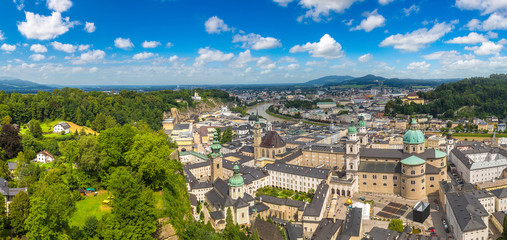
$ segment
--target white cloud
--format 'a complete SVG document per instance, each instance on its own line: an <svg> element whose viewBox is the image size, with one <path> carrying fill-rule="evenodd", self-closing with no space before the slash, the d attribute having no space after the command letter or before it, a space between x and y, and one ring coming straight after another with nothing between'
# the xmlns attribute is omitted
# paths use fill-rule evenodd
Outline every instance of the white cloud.
<svg viewBox="0 0 507 240"><path fill-rule="evenodd" d="M412 5L408 8L403 8L403 11L407 17L408 16L412 14L410 13L418 13L420 9L417 5L413 4L415 5Z"/></svg>
<svg viewBox="0 0 507 240"><path fill-rule="evenodd" d="M100 50L93 50L85 53L82 53L78 58L73 61L73 64L84 64L98 62L104 59L106 55L104 51Z"/></svg>
<svg viewBox="0 0 507 240"><path fill-rule="evenodd" d="M174 62L178 60L180 58L176 55L174 55L169 58L169 62Z"/></svg>
<svg viewBox="0 0 507 240"><path fill-rule="evenodd" d="M224 32L231 31L231 30L224 22L224 21L216 16L214 16L210 18L205 22L205 30L210 34L218 34L222 32Z"/></svg>
<svg viewBox="0 0 507 240"><path fill-rule="evenodd" d="M501 12L505 13L507 10L507 1L503 0L456 0L456 6L461 9L464 10L478 10L482 12L482 14L489 14L495 12Z"/></svg>
<svg viewBox="0 0 507 240"><path fill-rule="evenodd" d="M199 56L195 59L194 66L202 66L210 62L222 62L230 60L234 57L234 54L232 53L225 54L219 50L215 50L211 49L208 47L204 48L200 48L198 51Z"/></svg>
<svg viewBox="0 0 507 240"><path fill-rule="evenodd" d="M271 37L262 37L262 36L258 34L251 33L247 35L242 35L238 34L233 37L233 43L241 42L243 43L242 47L245 48L251 48L255 50L268 49L276 48L277 47L281 47L280 39L279 41L278 39Z"/></svg>
<svg viewBox="0 0 507 240"><path fill-rule="evenodd" d="M365 54L359 57L358 60L358 61L362 63L366 63L372 60L373 59L373 55L370 54L370 53L366 53L368 54Z"/></svg>
<svg viewBox="0 0 507 240"><path fill-rule="evenodd" d="M272 0L277 3L278 3L278 5L285 7L289 4L288 3L292 2L294 0Z"/></svg>
<svg viewBox="0 0 507 240"><path fill-rule="evenodd" d="M93 67L89 69L89 72L91 73L95 73L100 69L96 67Z"/></svg>
<svg viewBox="0 0 507 240"><path fill-rule="evenodd" d="M94 23L90 22L86 22L85 24L85 28L84 29L86 32L91 33L95 32L96 28Z"/></svg>
<svg viewBox="0 0 507 240"><path fill-rule="evenodd" d="M47 7L51 10L58 12L64 12L71 8L73 4L72 3L70 0L47 0Z"/></svg>
<svg viewBox="0 0 507 240"><path fill-rule="evenodd" d="M455 21L448 24L445 22L436 24L429 30L426 28L421 28L409 33L392 35L383 40L380 44L381 47L392 46L396 49L412 52L416 52L423 48L427 45L432 43L443 37L446 33L450 32L454 28Z"/></svg>
<svg viewBox="0 0 507 240"><path fill-rule="evenodd" d="M5 35L4 35L3 31L0 30L0 41L2 41L6 39Z"/></svg>
<svg viewBox="0 0 507 240"><path fill-rule="evenodd" d="M271 69L266 69L268 70L264 70L259 73L261 74L267 74L271 73Z"/></svg>
<svg viewBox="0 0 507 240"><path fill-rule="evenodd" d="M327 66L329 63L325 60L323 61L308 61L304 64L307 66Z"/></svg>
<svg viewBox="0 0 507 240"><path fill-rule="evenodd" d="M77 50L77 46L75 46L71 44L63 44L59 42L55 41L56 42L52 42L51 44L55 50L62 51L68 53L73 53Z"/></svg>
<svg viewBox="0 0 507 240"><path fill-rule="evenodd" d="M28 57L30 58L30 59L34 61L40 61L45 59L45 56L41 54L34 54Z"/></svg>
<svg viewBox="0 0 507 240"><path fill-rule="evenodd" d="M421 62L414 62L410 63L407 67L407 69L412 70L428 70L431 64L427 63L425 62L427 61L423 61Z"/></svg>
<svg viewBox="0 0 507 240"><path fill-rule="evenodd" d="M30 39L47 40L53 39L69 31L76 23L74 22L70 22L68 17L62 18L60 12L52 12L52 16L44 16L36 14L29 12L25 12L26 19L25 22L18 22L17 27L21 34Z"/></svg>
<svg viewBox="0 0 507 240"><path fill-rule="evenodd" d="M118 37L120 38L115 39L114 43L115 45L115 47L126 50L128 50L134 47L134 45L131 41L130 38L124 38Z"/></svg>
<svg viewBox="0 0 507 240"><path fill-rule="evenodd" d="M488 41L489 42L484 42L479 46L469 47L465 47L465 50L473 51L475 55L481 56L498 54L503 48L503 45L499 44L495 44L494 42Z"/></svg>
<svg viewBox="0 0 507 240"><path fill-rule="evenodd" d="M19 10L21 10L25 7L24 3L24 0L13 0L13 3L17 6L15 7Z"/></svg>
<svg viewBox="0 0 507 240"><path fill-rule="evenodd" d="M85 51L89 49L90 47L90 45L86 44L88 45L79 45L78 48L79 51Z"/></svg>
<svg viewBox="0 0 507 240"><path fill-rule="evenodd" d="M292 71L296 70L300 68L300 65L298 64L290 64L286 66L280 66L279 69L288 71Z"/></svg>
<svg viewBox="0 0 507 240"><path fill-rule="evenodd" d="M47 48L43 45L39 44L33 44L30 48L31 51L37 53L43 53L47 52Z"/></svg>
<svg viewBox="0 0 507 240"><path fill-rule="evenodd" d="M155 48L159 46L160 44L161 46L161 43L157 41L145 41L142 43L142 47L145 48Z"/></svg>
<svg viewBox="0 0 507 240"><path fill-rule="evenodd" d="M326 33L320 40L319 42L315 42L311 43L309 42L303 45L297 45L291 48L289 52L291 53L302 52L308 52L313 57L321 57L327 59L332 59L339 58L344 56L341 45L333 38Z"/></svg>
<svg viewBox="0 0 507 240"><path fill-rule="evenodd" d="M144 52L136 54L133 56L134 61L135 60L141 60L150 58L156 55L154 55L154 54L150 52L151 53L147 52Z"/></svg>
<svg viewBox="0 0 507 240"><path fill-rule="evenodd" d="M355 19L352 19L348 20L342 20L342 21L345 25L350 26L353 24L354 20Z"/></svg>
<svg viewBox="0 0 507 240"><path fill-rule="evenodd" d="M376 9L370 13L366 13L367 18L362 20L360 24L357 26L351 29L352 30L363 30L367 32L369 32L378 27L381 27L385 25L385 20L386 20L383 16L378 14Z"/></svg>
<svg viewBox="0 0 507 240"><path fill-rule="evenodd" d="M384 5L386 5L394 1L395 0L378 0L379 4Z"/></svg>
<svg viewBox="0 0 507 240"><path fill-rule="evenodd" d="M481 30L485 31L494 30L507 30L507 17L503 16L503 15L495 13L493 13L485 20L481 23L481 21L477 19L473 19L466 24L466 28L467 27L471 30Z"/></svg>
<svg viewBox="0 0 507 240"><path fill-rule="evenodd" d="M299 17L298 20L301 21L305 18L310 18L316 22L322 21L322 17L328 17L330 14L330 12L334 12L341 13L345 10L349 8L357 0L300 0L299 5L306 9L308 9L305 15Z"/></svg>
<svg viewBox="0 0 507 240"><path fill-rule="evenodd" d="M11 52L15 50L16 50L17 46L16 48L16 45L12 45L4 43L4 44L1 45L0 49L6 52Z"/></svg>
<svg viewBox="0 0 507 240"><path fill-rule="evenodd" d="M170 48L174 46L175 45L170 42L169 41L166 45L166 48Z"/></svg>
<svg viewBox="0 0 507 240"><path fill-rule="evenodd" d="M298 60L296 58L287 56L285 56L281 58L278 61L278 63L282 63L287 62L287 63L292 62L298 62Z"/></svg>
<svg viewBox="0 0 507 240"><path fill-rule="evenodd" d="M481 34L479 34L475 32L470 32L469 35L461 37L457 37L450 40L446 41L446 43L461 44L474 44L488 41L488 38L485 36Z"/></svg>
<svg viewBox="0 0 507 240"><path fill-rule="evenodd" d="M252 56L250 50L246 50L243 52L239 53L239 55L230 63L231 67L236 68L243 68L248 67L248 64L257 60L257 58L253 57Z"/></svg>
<svg viewBox="0 0 507 240"><path fill-rule="evenodd" d="M258 59L256 65L258 67L262 69L272 69L276 68L276 63L275 63L267 57L263 56L259 58Z"/></svg>

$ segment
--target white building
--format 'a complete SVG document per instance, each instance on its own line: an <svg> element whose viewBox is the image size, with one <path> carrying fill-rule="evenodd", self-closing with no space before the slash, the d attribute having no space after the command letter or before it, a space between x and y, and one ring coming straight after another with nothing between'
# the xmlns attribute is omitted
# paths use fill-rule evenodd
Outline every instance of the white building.
<svg viewBox="0 0 507 240"><path fill-rule="evenodd" d="M44 150L36 154L36 159L34 159L34 162L45 163L53 162L55 158L54 157L54 156L45 150Z"/></svg>
<svg viewBox="0 0 507 240"><path fill-rule="evenodd" d="M503 171L507 166L507 151L500 148L491 148L478 144L475 144L467 146L457 146L450 152L449 159L456 167L458 172L465 182L473 183L492 181L497 178L501 177Z"/></svg>
<svg viewBox="0 0 507 240"><path fill-rule="evenodd" d="M469 193L458 192L456 193L450 193L446 194L446 215L449 222L448 223L449 228L455 239L462 240L467 240L488 239L488 218L489 214L476 197Z"/></svg>
<svg viewBox="0 0 507 240"><path fill-rule="evenodd" d="M273 164L269 164L265 166L265 170L267 170L269 177L269 185L275 187L297 191L307 192L311 189L316 190L317 186L324 180L328 179L330 175L330 171L323 169L299 166L281 163L277 163Z"/></svg>
<svg viewBox="0 0 507 240"><path fill-rule="evenodd" d="M70 131L70 125L68 123L64 122L61 122L57 124L53 127L53 132L56 133L60 133L65 132L63 133L68 134Z"/></svg>

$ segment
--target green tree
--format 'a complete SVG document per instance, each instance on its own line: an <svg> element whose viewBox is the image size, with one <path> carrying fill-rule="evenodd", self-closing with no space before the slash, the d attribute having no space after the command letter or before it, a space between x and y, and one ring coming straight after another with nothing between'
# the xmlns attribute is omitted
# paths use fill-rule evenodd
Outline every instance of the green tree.
<svg viewBox="0 0 507 240"><path fill-rule="evenodd" d="M226 239L231 240L238 240L240 239L239 235L239 231L240 229L238 225L234 224L233 219L232 211L230 207L228 209L227 207L226 225L224 231L224 235Z"/></svg>
<svg viewBox="0 0 507 240"><path fill-rule="evenodd" d="M260 237L258 231L255 229L252 234L251 239L254 240L260 240Z"/></svg>
<svg viewBox="0 0 507 240"><path fill-rule="evenodd" d="M12 119L11 117L7 115L8 116L6 116L2 118L2 125L4 125L11 124L12 120Z"/></svg>
<svg viewBox="0 0 507 240"><path fill-rule="evenodd" d="M88 216L85 221L85 223L83 227L83 230L87 237L91 239L92 238L96 235L98 226L99 226L99 222L96 216Z"/></svg>
<svg viewBox="0 0 507 240"><path fill-rule="evenodd" d="M58 155L62 154L60 152L58 142L54 139L50 139L52 140L45 141L43 145L43 149L47 150L50 153L54 155Z"/></svg>
<svg viewBox="0 0 507 240"><path fill-rule="evenodd" d="M5 198L1 193L0 196L0 229L4 230L7 225L7 218L5 204Z"/></svg>
<svg viewBox="0 0 507 240"><path fill-rule="evenodd" d="M394 230L398 232L403 232L404 229L403 224L403 220L399 219L391 219L389 223L388 228L390 230Z"/></svg>
<svg viewBox="0 0 507 240"><path fill-rule="evenodd" d="M29 130L35 138L39 138L42 137L42 129L38 120L34 119L33 118L30 122L29 126Z"/></svg>
<svg viewBox="0 0 507 240"><path fill-rule="evenodd" d="M76 124L79 125L83 125L84 121L83 123L83 116L82 111L80 107L79 106L76 110L75 116L76 120Z"/></svg>
<svg viewBox="0 0 507 240"><path fill-rule="evenodd" d="M220 143L223 144L229 142L231 142L233 138L233 133L231 128L229 127L225 130L227 131L224 131L220 140Z"/></svg>
<svg viewBox="0 0 507 240"><path fill-rule="evenodd" d="M503 239L507 239L507 217L504 217L503 224L503 230L502 235Z"/></svg>
<svg viewBox="0 0 507 240"><path fill-rule="evenodd" d="M216 129L215 127L215 131L217 132L219 142L221 142L222 135L222 131L221 128L217 127Z"/></svg>
<svg viewBox="0 0 507 240"><path fill-rule="evenodd" d="M108 185L108 190L114 197L112 201L112 208L111 213L107 213L102 219L103 227L100 233L104 239L152 239L152 234L156 231L157 225L155 213L155 202L153 192L148 188L143 185L140 175L125 167L118 167L111 175Z"/></svg>
<svg viewBox="0 0 507 240"><path fill-rule="evenodd" d="M9 215L10 223L14 231L18 235L22 235L26 232L25 229L25 221L29 215L30 211L30 200L27 193L21 190L14 198L12 202L10 203L9 208Z"/></svg>
<svg viewBox="0 0 507 240"><path fill-rule="evenodd" d="M21 142L21 138L18 133L18 130L11 125L12 124L2 125L2 130L0 134L0 147L5 151L7 158L11 159L17 156L18 152L20 152L22 148Z"/></svg>

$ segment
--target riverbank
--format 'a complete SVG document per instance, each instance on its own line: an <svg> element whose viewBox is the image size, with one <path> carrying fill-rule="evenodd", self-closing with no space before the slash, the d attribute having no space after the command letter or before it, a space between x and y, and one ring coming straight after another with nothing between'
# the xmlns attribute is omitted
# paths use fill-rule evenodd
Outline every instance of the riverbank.
<svg viewBox="0 0 507 240"><path fill-rule="evenodd" d="M330 124L316 122L304 120L296 118L293 118L286 116L273 113L266 109L265 112L271 116L278 118L281 118L289 121L298 122L302 121L302 122L306 124L310 124L318 126L329 126Z"/></svg>

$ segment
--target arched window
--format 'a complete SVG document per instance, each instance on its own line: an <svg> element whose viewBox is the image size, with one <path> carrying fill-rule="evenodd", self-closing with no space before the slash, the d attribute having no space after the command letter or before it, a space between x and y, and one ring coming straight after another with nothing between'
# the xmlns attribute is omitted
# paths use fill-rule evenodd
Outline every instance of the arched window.
<svg viewBox="0 0 507 240"><path fill-rule="evenodd" d="M416 151L416 149L417 148L413 147L413 151Z"/></svg>
<svg viewBox="0 0 507 240"><path fill-rule="evenodd" d="M383 186L387 186L386 182L385 184L384 182Z"/></svg>
<svg viewBox="0 0 507 240"><path fill-rule="evenodd" d="M415 170L412 170L411 173L411 175L415 175Z"/></svg>
<svg viewBox="0 0 507 240"><path fill-rule="evenodd" d="M411 189L411 191L415 192L415 189Z"/></svg>

